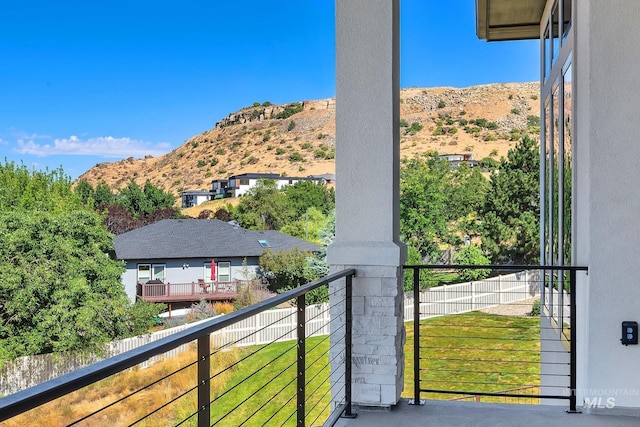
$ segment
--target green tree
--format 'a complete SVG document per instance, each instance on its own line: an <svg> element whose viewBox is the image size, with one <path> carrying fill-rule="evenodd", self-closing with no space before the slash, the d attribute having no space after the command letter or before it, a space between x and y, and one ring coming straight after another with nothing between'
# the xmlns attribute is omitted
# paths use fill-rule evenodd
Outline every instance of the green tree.
<svg viewBox="0 0 640 427"><path fill-rule="evenodd" d="M0 311L0 359L4 360L18 356L48 352L79 351L100 351L102 344L111 340L144 332L152 325L154 315L160 311L156 305L141 304L131 305L121 284L122 264L105 255L113 251L112 237L106 230L99 214L87 209L80 209L61 213L42 211L17 211L0 213Z"/></svg>
<svg viewBox="0 0 640 427"><path fill-rule="evenodd" d="M460 265L488 265L490 262L488 258L484 255L479 247L475 245L467 245L456 253L453 258L453 263ZM459 276L462 281L470 281L483 279L489 276L492 270L488 269L482 269L464 268L458 271Z"/></svg>
<svg viewBox="0 0 640 427"><path fill-rule="evenodd" d="M295 248L289 251L281 251L275 252L270 249L266 249L260 259L259 265L263 272L264 277L268 278L271 290L280 293L300 286L308 282L305 273L307 265L307 258L312 254Z"/></svg>
<svg viewBox="0 0 640 427"><path fill-rule="evenodd" d="M326 226L327 222L327 216L323 215L316 207L310 207L305 213L300 216L298 220L292 221L282 226L280 230L281 232L289 235L295 237L316 243L320 243L320 238L319 234L322 228Z"/></svg>
<svg viewBox="0 0 640 427"><path fill-rule="evenodd" d="M71 191L71 181L62 169L39 171L31 171L23 164L19 165L5 160L4 165L0 165L0 211L15 210L19 209L30 210L64 211L82 207L81 200Z"/></svg>
<svg viewBox="0 0 640 427"><path fill-rule="evenodd" d="M115 204L116 200L116 197L111 189L106 182L100 181L96 186L93 198L94 198L95 206L104 206L108 205Z"/></svg>
<svg viewBox="0 0 640 427"><path fill-rule="evenodd" d="M80 179L76 184L74 190L82 202L82 203L86 205L90 205L90 207L94 207L94 197L95 191L92 185L85 179Z"/></svg>
<svg viewBox="0 0 640 427"><path fill-rule="evenodd" d="M525 136L515 147L508 152L507 159L502 158L498 168L491 176L490 182L491 187L488 191L482 214L482 248L489 253L492 262L537 263L539 255L539 149L536 141Z"/></svg>
<svg viewBox="0 0 640 427"><path fill-rule="evenodd" d="M446 210L446 188L449 169L447 162L438 158L437 153L427 153L408 159L403 159L400 172L400 230L403 241L410 246L418 250L421 259L427 258L434 259L439 256L439 244L447 231Z"/></svg>
<svg viewBox="0 0 640 427"><path fill-rule="evenodd" d="M287 197L287 201L293 215L298 217L303 216L308 209L312 207L316 208L321 212L326 215L334 209L335 205L335 192L333 188L329 188L325 185L316 183L312 181L305 180L299 181L292 185L285 187L285 193Z"/></svg>
<svg viewBox="0 0 640 427"><path fill-rule="evenodd" d="M234 218L242 227L250 229L263 229L278 230L285 224L290 221L292 217L288 208L286 196L282 190L278 189L275 180L264 179L260 179L255 187L251 189L241 198L234 214Z"/></svg>

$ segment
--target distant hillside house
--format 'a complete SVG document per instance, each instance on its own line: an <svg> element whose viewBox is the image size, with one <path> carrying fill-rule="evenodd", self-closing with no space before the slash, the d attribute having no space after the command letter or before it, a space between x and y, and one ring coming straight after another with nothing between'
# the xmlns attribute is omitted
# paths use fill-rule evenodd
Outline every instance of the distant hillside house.
<svg viewBox="0 0 640 427"><path fill-rule="evenodd" d="M214 198L215 194L214 192L208 191L188 190L190 191L183 191L181 194L182 204L182 208L187 208L199 205Z"/></svg>
<svg viewBox="0 0 640 427"><path fill-rule="evenodd" d="M212 182L212 190L217 194L224 193L226 197L240 197L256 186L259 180L264 179L275 180L278 189L302 181L312 181L324 184L328 183L330 179L336 180L333 175L329 175L301 177L288 177L277 174L259 173L245 173L231 176L227 180L216 180ZM226 187L221 187L221 184L226 181Z"/></svg>
<svg viewBox="0 0 640 427"><path fill-rule="evenodd" d="M117 236L114 240L116 259L124 261L126 270L121 277L127 294L133 302L137 298L160 302L195 302L200 300L233 299L223 293L235 292L235 281L255 279L258 274L259 258L268 247L275 252L296 249L304 251L318 252L321 246L271 230L262 231L248 230L232 224L217 220L181 219L166 219Z"/></svg>
<svg viewBox="0 0 640 427"><path fill-rule="evenodd" d="M439 155L439 158L446 160L451 168L454 168L458 166L463 163L467 163L471 167L475 167L479 165L479 163L477 160L473 160L473 155L470 153L466 153L462 154L443 154Z"/></svg>

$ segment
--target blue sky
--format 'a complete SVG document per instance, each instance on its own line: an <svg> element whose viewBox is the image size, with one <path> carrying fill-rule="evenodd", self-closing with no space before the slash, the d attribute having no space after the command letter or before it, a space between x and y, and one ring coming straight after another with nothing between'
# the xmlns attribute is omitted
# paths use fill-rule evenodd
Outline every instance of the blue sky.
<svg viewBox="0 0 640 427"><path fill-rule="evenodd" d="M282 103L335 96L335 69L334 0L280 0L273 2L247 0L219 1L111 0L107 2L78 1L4 0L0 6L0 157L38 169L62 167L73 179L99 162L162 155L180 146L187 138L212 128L223 116L256 102ZM538 42L487 43L476 38L474 0L452 0L447 2L401 0L401 87L468 86L485 83L539 81Z"/></svg>

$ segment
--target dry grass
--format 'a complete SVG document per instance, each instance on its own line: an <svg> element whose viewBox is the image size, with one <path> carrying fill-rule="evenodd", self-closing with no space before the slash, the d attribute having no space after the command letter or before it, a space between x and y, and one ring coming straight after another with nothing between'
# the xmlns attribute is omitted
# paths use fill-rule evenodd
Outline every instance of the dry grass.
<svg viewBox="0 0 640 427"><path fill-rule="evenodd" d="M234 311L234 309L233 304L232 304L228 302L216 302L213 304L213 308L216 314L228 314Z"/></svg>
<svg viewBox="0 0 640 427"><path fill-rule="evenodd" d="M55 427L68 425L114 402L119 402L74 425L83 426L102 426L129 425L142 419L136 426L154 426L173 425L195 413L197 406L197 390L193 390L149 417L143 418L150 412L196 386L197 367L194 363L197 357L196 349L192 349L163 362L159 362L146 369L135 368L115 375L6 421L4 425L8 427L39 426ZM212 372L220 372L220 366L229 366L239 359L237 350L217 352L211 357ZM225 388L226 383L233 374L233 370L229 370L217 376L211 387L211 394L215 395ZM142 389L146 385L159 380L155 385ZM128 394L143 389L128 398Z"/></svg>

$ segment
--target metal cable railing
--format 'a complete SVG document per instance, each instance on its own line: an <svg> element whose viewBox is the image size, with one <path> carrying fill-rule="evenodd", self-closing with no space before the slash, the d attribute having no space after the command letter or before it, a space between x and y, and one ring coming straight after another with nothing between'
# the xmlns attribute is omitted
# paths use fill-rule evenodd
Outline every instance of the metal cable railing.
<svg viewBox="0 0 640 427"><path fill-rule="evenodd" d="M31 410L47 413L47 405L56 404L58 398L75 396L67 409L64 421L65 425L166 425L208 426L213 425L314 425L319 422L334 423L342 414L351 415L351 285L355 270L351 269L336 273L236 312L207 321L176 334L86 367L61 377L0 399L0 420L11 424L11 418ZM281 317L244 335L214 346L214 332L292 300L296 302L295 341L281 341L292 334ZM187 343L192 343L193 351L181 359L181 367L161 362L145 369L136 368L138 364ZM307 308L304 296L309 292L330 284L333 288L331 306L324 310ZM278 333L266 344L247 346L241 344L248 336L270 328ZM134 385L112 396L109 385L120 384L123 376L135 376ZM327 325L318 325L328 310L343 314L328 322L329 335L324 335ZM73 407L83 399L97 404L78 416ZM127 402L137 410L128 419L121 408ZM336 362L344 365L340 375L332 375L330 367ZM97 389L102 391L100 398L90 398ZM153 400L147 395L153 389Z"/></svg>
<svg viewBox="0 0 640 427"><path fill-rule="evenodd" d="M576 410L575 392L576 384L575 355L575 307L576 273L587 271L586 267L538 266L411 265L403 268L412 274L414 324L407 341L413 341L413 398L409 403L420 404L422 392L431 398L458 399L480 398L499 399L509 403L538 403L545 399L567 399L571 412ZM473 277L477 279L453 284L441 285L456 282L456 277ZM478 270L490 277L481 281L477 274ZM501 275L506 272L515 274Z"/></svg>

